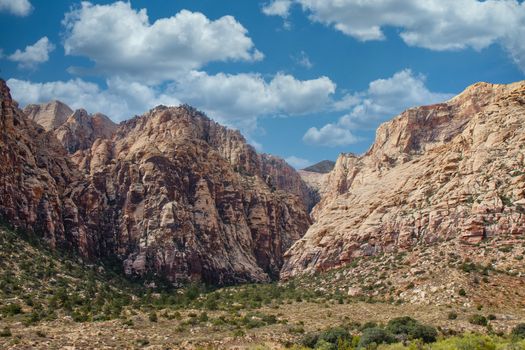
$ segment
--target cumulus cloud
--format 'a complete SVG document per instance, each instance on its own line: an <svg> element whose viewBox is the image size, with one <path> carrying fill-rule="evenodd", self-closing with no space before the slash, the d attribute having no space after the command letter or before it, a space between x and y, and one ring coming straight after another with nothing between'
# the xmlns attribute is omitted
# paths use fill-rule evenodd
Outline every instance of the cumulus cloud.
<svg viewBox="0 0 525 350"><path fill-rule="evenodd" d="M310 19L333 27L345 34L362 41L386 39L382 28L389 27L400 28L400 35L407 45L436 50L458 50L468 48L480 50L497 43L507 50L518 66L525 72L525 42L523 38L525 23L525 3L514 0L429 0L425 1L411 0L379 0L373 1L351 0L296 0L309 15ZM273 3L267 6L273 7Z"/></svg>
<svg viewBox="0 0 525 350"><path fill-rule="evenodd" d="M56 98L75 108L85 108L92 112L101 112L116 120L123 120L142 113L158 104L173 105L188 103L204 111L211 117L225 124L248 131L256 129L257 118L269 115L284 114L291 115L307 113L327 107L335 90L335 85L330 79L323 77L317 79L300 81L289 75L278 74L268 81L255 74L245 74L229 75L221 73L214 75L209 75L204 72L192 71L182 79L172 83L164 88L149 86L138 82L117 77L112 77L106 80L107 87L103 89L96 84L79 79L41 83L35 83L23 80L11 79L7 82L11 88L13 96L22 104L46 102Z"/></svg>
<svg viewBox="0 0 525 350"><path fill-rule="evenodd" d="M297 169L302 169L312 164L312 162L306 159L294 156L290 156L290 157L285 158L285 161L292 166Z"/></svg>
<svg viewBox="0 0 525 350"><path fill-rule="evenodd" d="M49 60L49 53L55 49L55 45L51 43L46 36L38 40L35 44L27 46L24 50L17 50L12 54L7 57L10 61L18 62L20 68L35 68L38 64L46 62Z"/></svg>
<svg viewBox="0 0 525 350"><path fill-rule="evenodd" d="M309 144L333 147L338 146L343 146L352 144L356 143L361 140L356 136L349 130L338 124L329 123L318 129L314 127L308 129L303 137L303 141Z"/></svg>
<svg viewBox="0 0 525 350"><path fill-rule="evenodd" d="M150 24L146 9L134 10L129 3L119 1L108 5L94 5L89 2L82 2L80 7L67 13L63 22L66 30L64 44L66 54L85 56L93 61L97 70L115 75L139 77L149 80L169 80L181 72L199 68L212 61L256 61L263 58L263 54L256 49L246 29L231 16L225 16L215 20L211 20L201 13L183 10L172 17L159 19Z"/></svg>
<svg viewBox="0 0 525 350"><path fill-rule="evenodd" d="M204 72L192 71L184 77L178 80L170 89L171 93L185 102L202 109L215 118L229 122L248 120L261 116L282 114L291 115L310 113L327 107L331 101L331 95L335 92L336 86L329 78L325 77L309 80L298 80L290 75L280 73L274 76L270 81L266 81L263 77L257 74L239 74L231 75L222 73L210 75Z"/></svg>
<svg viewBox="0 0 525 350"><path fill-rule="evenodd" d="M275 0L269 3L267 3L264 7L263 5L262 11L263 13L270 16L274 15L276 16L280 16L284 18L288 16L289 15L289 11L292 4L292 0Z"/></svg>
<svg viewBox="0 0 525 350"><path fill-rule="evenodd" d="M55 99L62 101L74 109L84 108L91 113L98 112L104 113L116 121L127 119L135 115L141 114L158 104L173 105L181 104L177 99L140 83L125 81L118 78L108 80L106 89L101 89L97 84L78 79L66 81L58 81L43 83L36 83L24 80L10 79L6 82L11 89L12 97L22 105L33 103L45 103Z"/></svg>
<svg viewBox="0 0 525 350"><path fill-rule="evenodd" d="M390 78L372 81L366 91L344 96L341 100L334 103L334 109L339 110L349 108L347 113L340 118L336 123L327 124L319 129L312 127L305 133L303 140L307 143L328 146L340 146L352 144L361 140L354 135L356 131L366 129L375 129L381 123L410 107L437 103L447 100L453 96L452 94L432 92L425 86L425 76L414 74L409 68L396 73Z"/></svg>
<svg viewBox="0 0 525 350"><path fill-rule="evenodd" d="M23 17L29 15L33 8L31 4L28 0L0 0L0 12L7 12L14 15Z"/></svg>

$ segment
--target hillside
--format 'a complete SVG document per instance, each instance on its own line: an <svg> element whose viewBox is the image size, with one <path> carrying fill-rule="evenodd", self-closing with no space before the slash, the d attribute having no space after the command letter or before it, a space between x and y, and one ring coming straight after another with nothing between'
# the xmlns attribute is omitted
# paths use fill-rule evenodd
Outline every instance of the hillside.
<svg viewBox="0 0 525 350"><path fill-rule="evenodd" d="M158 281L156 286L144 287L144 280L131 281L123 277L118 263L107 261L92 265L62 251L51 251L38 237L0 225L0 348L5 349L43 349L71 347L79 349L124 348L170 348L197 349L201 348L278 349L300 344L320 333L322 337L337 326L339 334L350 334L357 342L367 328L381 325L400 316L408 315L437 328L447 343L470 341L475 339L449 336L466 331L472 331L493 334L492 338L480 338L476 341L490 341L502 345L511 343L517 346L518 339L494 336L508 333L525 319L524 308L512 303L520 297L502 299L502 304L493 304L482 294L503 289L499 287L510 275L503 271L491 270L487 274L489 282L479 282L489 288L467 289L466 295L439 303L392 301L378 287L379 294L368 294L350 295L341 276L365 277L368 283L385 281L378 266L390 263L387 259L377 259L369 264L364 260L346 269L318 275L313 278L305 276L285 283L252 284L218 289L193 284L184 288L175 289ZM404 271L405 262L424 251L415 251L396 260L400 264L399 275ZM474 270L466 270L458 263L456 272L468 279L479 273ZM472 323L481 316L489 319L486 326Z"/></svg>
<svg viewBox="0 0 525 350"><path fill-rule="evenodd" d="M439 244L450 241L458 244L458 251L463 251L472 244L483 244L493 238L505 239L513 246L525 237L525 176L524 172L525 124L525 81L508 85L477 83L446 103L409 109L378 128L375 142L368 152L360 157L350 154L340 155L333 171L328 175L326 192L312 212L316 220L304 237L287 252L281 276L288 277L307 272L327 270L350 264L359 258L406 251L422 245L431 245L431 249L439 250ZM515 271L521 276L524 272L520 267Z"/></svg>

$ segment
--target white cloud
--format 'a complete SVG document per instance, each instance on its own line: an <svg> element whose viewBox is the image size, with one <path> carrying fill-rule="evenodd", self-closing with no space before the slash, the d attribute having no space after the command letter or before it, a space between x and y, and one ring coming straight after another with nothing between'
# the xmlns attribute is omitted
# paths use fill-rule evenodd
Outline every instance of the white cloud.
<svg viewBox="0 0 525 350"><path fill-rule="evenodd" d="M227 125L239 128L245 131L255 131L258 117L281 114L292 115L307 113L329 107L336 85L326 77L310 80L300 81L289 75L278 74L268 82L259 75L249 74L226 75L222 73L213 76L203 72L192 71L182 79L169 85L165 88L149 86L135 81L112 77L107 80L107 88L103 89L96 84L79 79L41 83L35 83L23 80L11 79L7 82L11 88L13 96L23 105L31 103L40 103L55 99L61 100L74 108L84 108L91 112L101 112L116 120L128 119L136 114L141 114L158 104L173 105L188 103L204 111L211 117Z"/></svg>
<svg viewBox="0 0 525 350"><path fill-rule="evenodd" d="M289 15L289 11L292 4L292 0L275 0L269 3L268 3L262 8L262 12L267 15L272 16L272 15L284 17L284 18L288 16Z"/></svg>
<svg viewBox="0 0 525 350"><path fill-rule="evenodd" d="M46 62L49 60L49 53L55 49L55 45L52 44L46 36L38 40L35 44L27 46L24 50L17 50L7 58L10 60L19 63L20 68L35 68L38 64Z"/></svg>
<svg viewBox="0 0 525 350"><path fill-rule="evenodd" d="M14 79L9 79L7 83L11 90L13 98L23 105L34 103L44 103L56 99L67 104L74 109L83 108L92 113L97 112L104 113L114 120L118 121L131 118L132 116L142 114L149 109L159 104L172 105L178 105L179 101L175 98L164 94L152 88L136 82L124 81L118 78L114 78L107 81L108 89L102 89L96 84L79 79L41 83L34 83L29 81Z"/></svg>
<svg viewBox="0 0 525 350"><path fill-rule="evenodd" d="M514 0L429 0L425 1L411 0L377 0L373 1L351 0L295 0L309 15L311 20L320 22L333 27L345 34L362 41L386 39L383 30L386 26L400 28L399 34L406 44L433 50L458 50L468 48L480 50L497 43L503 46L522 70L525 71L525 42L523 38L525 23L525 3Z"/></svg>
<svg viewBox="0 0 525 350"><path fill-rule="evenodd" d="M450 94L432 92L425 86L425 77L421 75L415 75L411 70L407 69L396 73L388 79L379 79L371 82L367 90L359 93L346 95L343 99L334 103L334 109L339 110L349 108L348 113L343 116L335 123L327 124L319 129L312 127L305 133L303 140L307 143L328 146L340 146L352 144L361 141L355 135L356 131L375 129L381 123L389 119L410 107L437 103L447 100L454 95Z"/></svg>
<svg viewBox="0 0 525 350"><path fill-rule="evenodd" d="M33 8L31 4L28 0L0 0L0 12L7 12L17 16L26 16L30 14Z"/></svg>
<svg viewBox="0 0 525 350"><path fill-rule="evenodd" d="M343 146L353 144L358 142L361 140L356 136L349 130L337 124L332 124L330 123L325 125L319 129L313 127L308 130L303 137L303 141L309 144L333 147L336 146Z"/></svg>
<svg viewBox="0 0 525 350"><path fill-rule="evenodd" d="M312 162L306 159L294 156L290 156L290 157L285 158L285 161L292 166L297 169L302 169L312 164Z"/></svg>
<svg viewBox="0 0 525 350"><path fill-rule="evenodd" d="M225 16L215 20L211 20L201 13L183 10L172 17L159 19L150 24L146 9L134 10L129 3L119 1L108 5L95 5L84 1L79 8L67 13L63 22L66 29L64 45L66 54L85 56L94 61L99 71L113 75L140 77L143 79L160 81L173 79L180 72L199 68L212 61L257 61L264 57L255 47L245 28L231 16Z"/></svg>
<svg viewBox="0 0 525 350"><path fill-rule="evenodd" d="M204 72L193 71L180 79L170 88L171 94L177 96L180 100L200 108L213 117L227 123L243 121L253 121L256 117L281 114L292 115L310 113L327 107L331 101L331 96L335 91L336 85L327 77L301 81L290 75L280 73L274 76L269 82L257 74L242 74L230 75L222 73L210 75Z"/></svg>

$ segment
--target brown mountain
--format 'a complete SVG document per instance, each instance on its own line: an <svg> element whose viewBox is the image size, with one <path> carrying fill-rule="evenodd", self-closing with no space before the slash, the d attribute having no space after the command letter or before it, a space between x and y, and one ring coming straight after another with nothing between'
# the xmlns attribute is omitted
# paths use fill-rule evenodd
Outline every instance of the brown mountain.
<svg viewBox="0 0 525 350"><path fill-rule="evenodd" d="M74 250L88 259L117 258L127 274L142 276L156 274L175 283L191 279L221 284L249 281L265 281L278 276L284 253L308 228L310 221L307 210L308 199L303 196L304 183L290 167L267 156L258 155L238 132L224 128L190 107L171 108L160 106L143 115L114 126L104 115L90 116L82 109L64 119L61 113L48 112L48 120L64 120L62 124L53 122L48 131L30 119L13 102L4 81L0 81L1 102L0 121L1 132L0 145L0 216L13 225L40 234L53 246Z"/></svg>
<svg viewBox="0 0 525 350"><path fill-rule="evenodd" d="M456 97L445 103L409 109L378 128L375 142L369 151L361 157L343 153L328 176L325 192L313 212L316 221L309 229L305 236L288 251L281 276L288 277L304 272L328 269L347 264L359 257L410 249L416 245L453 240L472 244L499 235L524 236L525 228L525 81L508 85L475 84Z"/></svg>

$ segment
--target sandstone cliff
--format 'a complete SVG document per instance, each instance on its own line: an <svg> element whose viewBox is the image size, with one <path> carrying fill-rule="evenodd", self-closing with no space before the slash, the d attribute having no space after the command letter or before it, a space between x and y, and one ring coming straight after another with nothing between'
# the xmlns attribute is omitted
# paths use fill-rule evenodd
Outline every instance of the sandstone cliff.
<svg viewBox="0 0 525 350"><path fill-rule="evenodd" d="M328 269L345 264L358 257L411 248L416 244L456 239L465 242L477 242L485 238L502 234L525 235L525 81L509 85L475 84L456 97L445 103L410 109L378 128L375 142L369 151L361 157L350 154L340 156L333 171L328 175L326 192L312 214L317 220L310 228L305 236L288 251L281 275L286 278L302 272Z"/></svg>
<svg viewBox="0 0 525 350"><path fill-rule="evenodd" d="M24 115L12 101L6 83L0 80L1 102L0 126L2 131L0 146L2 166L0 170L0 215L12 225L41 234L54 246L64 246L90 259L117 258L128 275L145 276L157 275L175 283L192 279L218 284L226 284L247 281L267 281L278 276L284 252L306 232L310 222L304 198L298 196L304 184L297 174L280 164L275 165L264 156L259 156L237 131L228 130L188 106L173 108L160 106L141 116L115 126L103 115L89 116L84 110L78 110L60 124L55 116L48 132ZM283 181L280 171L285 171L294 181Z"/></svg>
<svg viewBox="0 0 525 350"><path fill-rule="evenodd" d="M48 131L53 130L64 123L67 119L73 112L70 107L63 103L55 100L51 102L43 104L31 104L25 107L23 111L26 116L30 119L41 125L44 129Z"/></svg>

